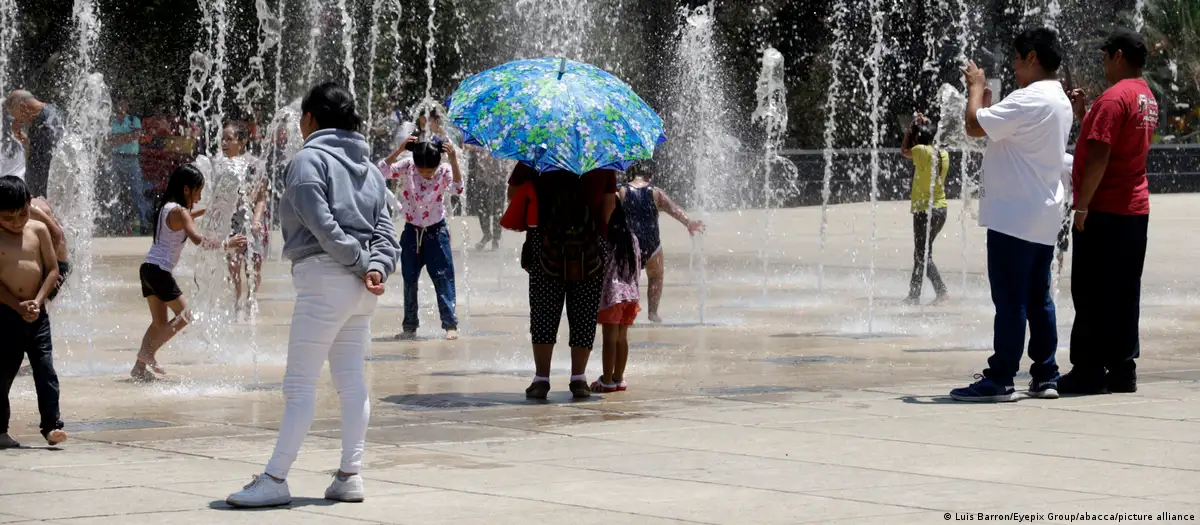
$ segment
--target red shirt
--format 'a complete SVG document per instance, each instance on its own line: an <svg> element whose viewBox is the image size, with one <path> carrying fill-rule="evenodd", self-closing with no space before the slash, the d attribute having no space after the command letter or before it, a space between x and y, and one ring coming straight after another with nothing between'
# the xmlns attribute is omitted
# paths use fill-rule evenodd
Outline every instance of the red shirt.
<svg viewBox="0 0 1200 525"><path fill-rule="evenodd" d="M595 218L596 227L603 237L607 239L607 221L603 215L605 195L617 194L616 171L597 169L583 175L580 181L586 194L587 203L591 216ZM520 186L526 182L531 182L537 174L536 170L518 162L511 175L508 182L510 186Z"/></svg>
<svg viewBox="0 0 1200 525"><path fill-rule="evenodd" d="M1104 92L1094 103L1084 118L1074 157L1075 161L1072 172L1074 197L1078 201L1088 150L1088 141L1102 142L1111 146L1111 155L1104 175L1088 207L1089 211L1126 215L1148 215L1150 206L1147 176L1147 159L1152 136L1158 121L1158 105L1146 82L1140 78L1122 80Z"/></svg>

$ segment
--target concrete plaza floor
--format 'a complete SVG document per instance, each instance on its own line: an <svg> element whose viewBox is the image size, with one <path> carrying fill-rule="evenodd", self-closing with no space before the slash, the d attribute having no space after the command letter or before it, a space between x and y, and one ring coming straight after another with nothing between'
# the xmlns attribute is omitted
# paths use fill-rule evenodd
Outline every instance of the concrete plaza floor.
<svg viewBox="0 0 1200 525"><path fill-rule="evenodd" d="M57 365L62 381L62 411L72 438L52 450L37 438L35 397L31 377L18 377L12 392L12 431L28 448L0 451L0 523L123 524L925 524L977 520L992 514L1027 514L1023 522L1137 521L1128 515L1200 515L1200 196L1155 196L1142 313L1140 392L984 406L953 403L945 395L970 381L990 354L991 308L984 275L983 232L969 221L960 226L958 202L952 204L950 223L936 243L937 259L954 299L936 308L903 306L911 260L911 221L904 203L880 203L872 244L871 211L867 204L837 206L830 211L829 235L823 252L819 236L819 208L710 215L710 234L694 245L679 226L663 220L667 259L666 324L632 329L628 391L573 403L566 391L567 356L558 355L548 403L532 403L522 397L531 375L526 286L515 261L520 237L507 236L499 252L462 251L480 233L474 219L454 220L462 340L440 341L429 281L422 280L422 341L398 342L391 339L401 323L400 281L390 282L372 326L376 337L367 366L373 408L364 471L368 500L360 504L333 504L320 499L341 454L336 394L326 373L320 384L317 419L289 478L295 502L287 508L246 512L227 509L224 497L262 471L283 413L280 389L293 293L285 264L267 262L259 314L254 321L208 330L193 327L169 344L159 356L171 374L154 385L131 384L127 372L149 319L136 282L147 239L97 239L91 296L86 301L77 280L53 309ZM1068 370L1071 315L1069 260L1059 290L1060 363ZM185 293L194 294L186 269L179 276ZM992 516L994 523L1018 523L1018 515Z"/></svg>

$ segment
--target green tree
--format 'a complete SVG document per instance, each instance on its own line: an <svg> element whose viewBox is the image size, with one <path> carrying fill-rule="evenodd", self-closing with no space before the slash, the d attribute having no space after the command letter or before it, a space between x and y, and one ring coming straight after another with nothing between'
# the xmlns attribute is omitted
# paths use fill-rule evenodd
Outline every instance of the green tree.
<svg viewBox="0 0 1200 525"><path fill-rule="evenodd" d="M1200 2L1193 0L1149 0L1144 13L1148 42L1152 55L1147 65L1146 76L1159 100L1161 110L1160 133L1165 135L1174 134L1177 130L1172 119L1180 116L1186 120L1200 100ZM1199 141L1193 120L1191 129L1184 132L1191 135L1191 142Z"/></svg>

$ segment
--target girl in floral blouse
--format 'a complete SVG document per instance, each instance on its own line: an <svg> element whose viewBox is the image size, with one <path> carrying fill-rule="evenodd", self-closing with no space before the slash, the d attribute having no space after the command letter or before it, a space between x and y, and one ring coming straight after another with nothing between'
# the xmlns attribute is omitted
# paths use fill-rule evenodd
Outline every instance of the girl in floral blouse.
<svg viewBox="0 0 1200 525"><path fill-rule="evenodd" d="M463 195L464 185L455 147L449 142L437 139L427 142L418 142L416 137L408 137L388 158L380 162L378 167L386 178L399 179L398 199L406 222L400 241L401 249L401 272L404 283L404 310L403 331L398 337L402 339L414 339L418 326L417 285L421 269L425 268L434 284L442 326L448 340L457 340L457 325L454 274L450 234L446 221L445 199L449 195ZM396 161L405 150L413 152L411 157ZM443 163L443 153L448 161Z"/></svg>

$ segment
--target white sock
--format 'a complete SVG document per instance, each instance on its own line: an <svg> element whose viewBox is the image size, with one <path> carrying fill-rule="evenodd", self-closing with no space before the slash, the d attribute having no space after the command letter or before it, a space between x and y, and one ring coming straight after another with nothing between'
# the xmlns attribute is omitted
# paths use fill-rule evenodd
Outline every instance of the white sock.
<svg viewBox="0 0 1200 525"><path fill-rule="evenodd" d="M548 377L535 376L534 379L534 382L550 382L550 378Z"/></svg>
<svg viewBox="0 0 1200 525"><path fill-rule="evenodd" d="M570 379L572 381L580 381L578 380L586 381L586 375L580 374L582 375L572 375Z"/></svg>

